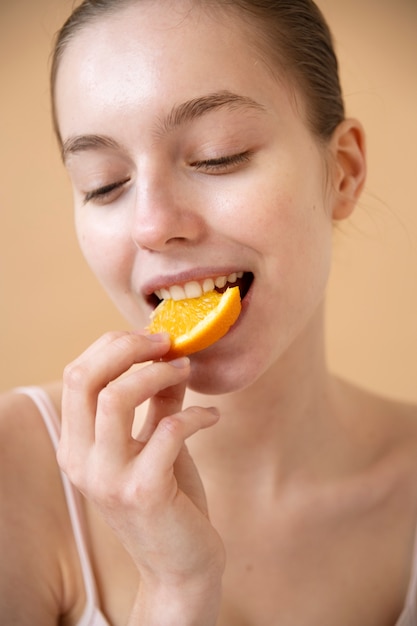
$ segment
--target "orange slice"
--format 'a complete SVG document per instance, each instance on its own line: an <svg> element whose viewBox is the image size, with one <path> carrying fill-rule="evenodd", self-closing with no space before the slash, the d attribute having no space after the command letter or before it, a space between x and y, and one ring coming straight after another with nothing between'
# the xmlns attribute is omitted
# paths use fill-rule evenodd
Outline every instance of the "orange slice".
<svg viewBox="0 0 417 626"><path fill-rule="evenodd" d="M168 332L171 338L171 347L166 356L170 358L174 358L194 353L208 347L225 335L238 318L241 310L240 292L238 287L227 288L223 294L214 290L206 293L199 297L175 301L171 299L162 301L152 313L150 323L147 329L150 333Z"/></svg>

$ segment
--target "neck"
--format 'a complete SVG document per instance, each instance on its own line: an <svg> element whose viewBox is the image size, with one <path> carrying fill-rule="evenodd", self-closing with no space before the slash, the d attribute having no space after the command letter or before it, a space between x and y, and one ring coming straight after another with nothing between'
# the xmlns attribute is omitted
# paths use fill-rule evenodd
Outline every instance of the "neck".
<svg viewBox="0 0 417 626"><path fill-rule="evenodd" d="M276 484L301 468L305 468L308 458L312 462L312 454L322 446L324 437L329 437L335 426L332 417L332 379L328 373L325 360L322 311L320 310L293 346L263 375L251 386L239 392L207 398L189 391L186 400L187 404L215 404L221 412L221 419L214 428L199 433L187 444L202 473L213 475L220 474L222 482L228 474L232 481L242 481L245 477L259 484L260 473L268 477Z"/></svg>

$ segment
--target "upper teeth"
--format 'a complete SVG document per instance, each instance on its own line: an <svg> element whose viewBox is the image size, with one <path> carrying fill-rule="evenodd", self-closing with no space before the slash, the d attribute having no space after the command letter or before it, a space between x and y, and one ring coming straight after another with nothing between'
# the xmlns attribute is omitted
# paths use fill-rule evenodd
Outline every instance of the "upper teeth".
<svg viewBox="0 0 417 626"><path fill-rule="evenodd" d="M188 282L183 285L174 285L168 288L162 288L159 290L155 291L155 295L162 300L172 299L175 300L181 300L187 298L193 298L198 297L214 289L215 287L222 288L228 283L234 284L238 278L242 278L244 272L238 272L225 276L220 276L214 279L211 278L207 278L200 282L196 281L192 281Z"/></svg>

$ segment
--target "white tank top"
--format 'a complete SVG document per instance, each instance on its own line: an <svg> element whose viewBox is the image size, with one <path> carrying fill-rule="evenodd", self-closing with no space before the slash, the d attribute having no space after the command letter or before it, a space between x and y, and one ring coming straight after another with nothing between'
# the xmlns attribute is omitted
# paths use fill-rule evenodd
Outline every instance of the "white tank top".
<svg viewBox="0 0 417 626"><path fill-rule="evenodd" d="M87 543L83 512L81 506L79 493L71 483L65 474L61 470L61 475L68 509L80 562L86 595L86 604L81 618L76 626L110 626L109 622L105 619L98 606L96 587L87 547ZM40 387L20 387L15 391L28 395L36 405L42 417L52 442L55 450L57 449L60 433L60 421L53 405L48 395Z"/></svg>

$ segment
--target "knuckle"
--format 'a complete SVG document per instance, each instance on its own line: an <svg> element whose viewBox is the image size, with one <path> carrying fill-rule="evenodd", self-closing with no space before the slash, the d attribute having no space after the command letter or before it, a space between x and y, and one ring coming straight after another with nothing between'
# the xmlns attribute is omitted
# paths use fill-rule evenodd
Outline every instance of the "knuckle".
<svg viewBox="0 0 417 626"><path fill-rule="evenodd" d="M155 476L142 477L141 482L135 481L126 485L119 497L122 498L123 504L126 509L133 509L139 511L141 515L151 517L160 513L161 509L161 503L165 503L165 499L161 497L161 487L160 480Z"/></svg>
<svg viewBox="0 0 417 626"><path fill-rule="evenodd" d="M67 461L67 455L66 450L63 445L60 444L57 449L56 456L57 462L60 468L65 472L66 472L68 466Z"/></svg>
<svg viewBox="0 0 417 626"><path fill-rule="evenodd" d="M65 446L59 445L57 451L56 456L57 462L62 471L64 472L75 486L82 491L83 486L84 482L84 472L82 472L79 463L75 461L74 457L70 454Z"/></svg>
<svg viewBox="0 0 417 626"><path fill-rule="evenodd" d="M206 409L203 407L197 405L195 406L191 406L186 409L187 413L191 415L193 415L199 418L203 417L206 413Z"/></svg>
<svg viewBox="0 0 417 626"><path fill-rule="evenodd" d="M132 352L136 353L139 346L149 348L149 342L146 337L139 334L128 332L124 332L114 333L112 343L114 348L124 353L127 352Z"/></svg>
<svg viewBox="0 0 417 626"><path fill-rule="evenodd" d="M102 349L107 347L112 344L116 343L121 340L126 336L128 336L128 332L121 330L112 330L106 332L101 336L96 345L98 349Z"/></svg>
<svg viewBox="0 0 417 626"><path fill-rule="evenodd" d="M162 435L173 436L178 436L182 434L183 426L182 420L179 415L171 415L163 418L159 423L158 427Z"/></svg>
<svg viewBox="0 0 417 626"><path fill-rule="evenodd" d="M90 476L87 488L89 496L100 508L101 510L114 513L116 511L130 511L139 510L143 513L152 509L154 500L153 495L154 491L148 483L140 484L133 480L128 480L121 484L120 480L115 480L108 477L104 480L102 473Z"/></svg>
<svg viewBox="0 0 417 626"><path fill-rule="evenodd" d="M88 483L86 486L86 490L93 501L103 507L117 510L122 500L122 490L117 482L113 480L109 477L105 476L104 472L90 471L88 479Z"/></svg>
<svg viewBox="0 0 417 626"><path fill-rule="evenodd" d="M98 407L103 414L111 414L118 410L122 402L122 392L118 391L116 385L108 385L99 392L98 397Z"/></svg>
<svg viewBox="0 0 417 626"><path fill-rule="evenodd" d="M102 339L104 343L110 343L126 335L126 331L114 330L110 330L112 331L108 331L103 334Z"/></svg>
<svg viewBox="0 0 417 626"><path fill-rule="evenodd" d="M185 411L193 420L198 427L202 428L207 426L213 423L213 420L216 421L216 417L219 415L211 409L199 406L190 406Z"/></svg>
<svg viewBox="0 0 417 626"><path fill-rule="evenodd" d="M116 495L123 503L125 507L138 506L138 504L141 508L151 501L151 491L148 487L147 483L145 482L139 484L133 483L129 483L125 484L123 488L118 490Z"/></svg>
<svg viewBox="0 0 417 626"><path fill-rule="evenodd" d="M85 383L87 375L87 368L80 363L76 362L72 362L64 368L63 377L63 381L65 386L71 390L74 389L79 389Z"/></svg>
<svg viewBox="0 0 417 626"><path fill-rule="evenodd" d="M182 382L187 378L188 371L173 367L162 361L151 361L146 367L142 368L140 375L143 382L152 385L155 393L158 393L158 399L165 397L163 396L171 397L172 392L171 388L176 385Z"/></svg>
<svg viewBox="0 0 417 626"><path fill-rule="evenodd" d="M131 334L125 333L120 333L115 335L112 342L115 347L120 349L124 351L134 346L135 342L135 336Z"/></svg>
<svg viewBox="0 0 417 626"><path fill-rule="evenodd" d="M68 477L71 482L78 490L92 501L98 504L104 503L109 506L116 504L118 499L117 486L114 486L114 480L107 476L97 465L92 458L82 460L67 452L64 448L58 447L57 454L57 460L59 465Z"/></svg>

